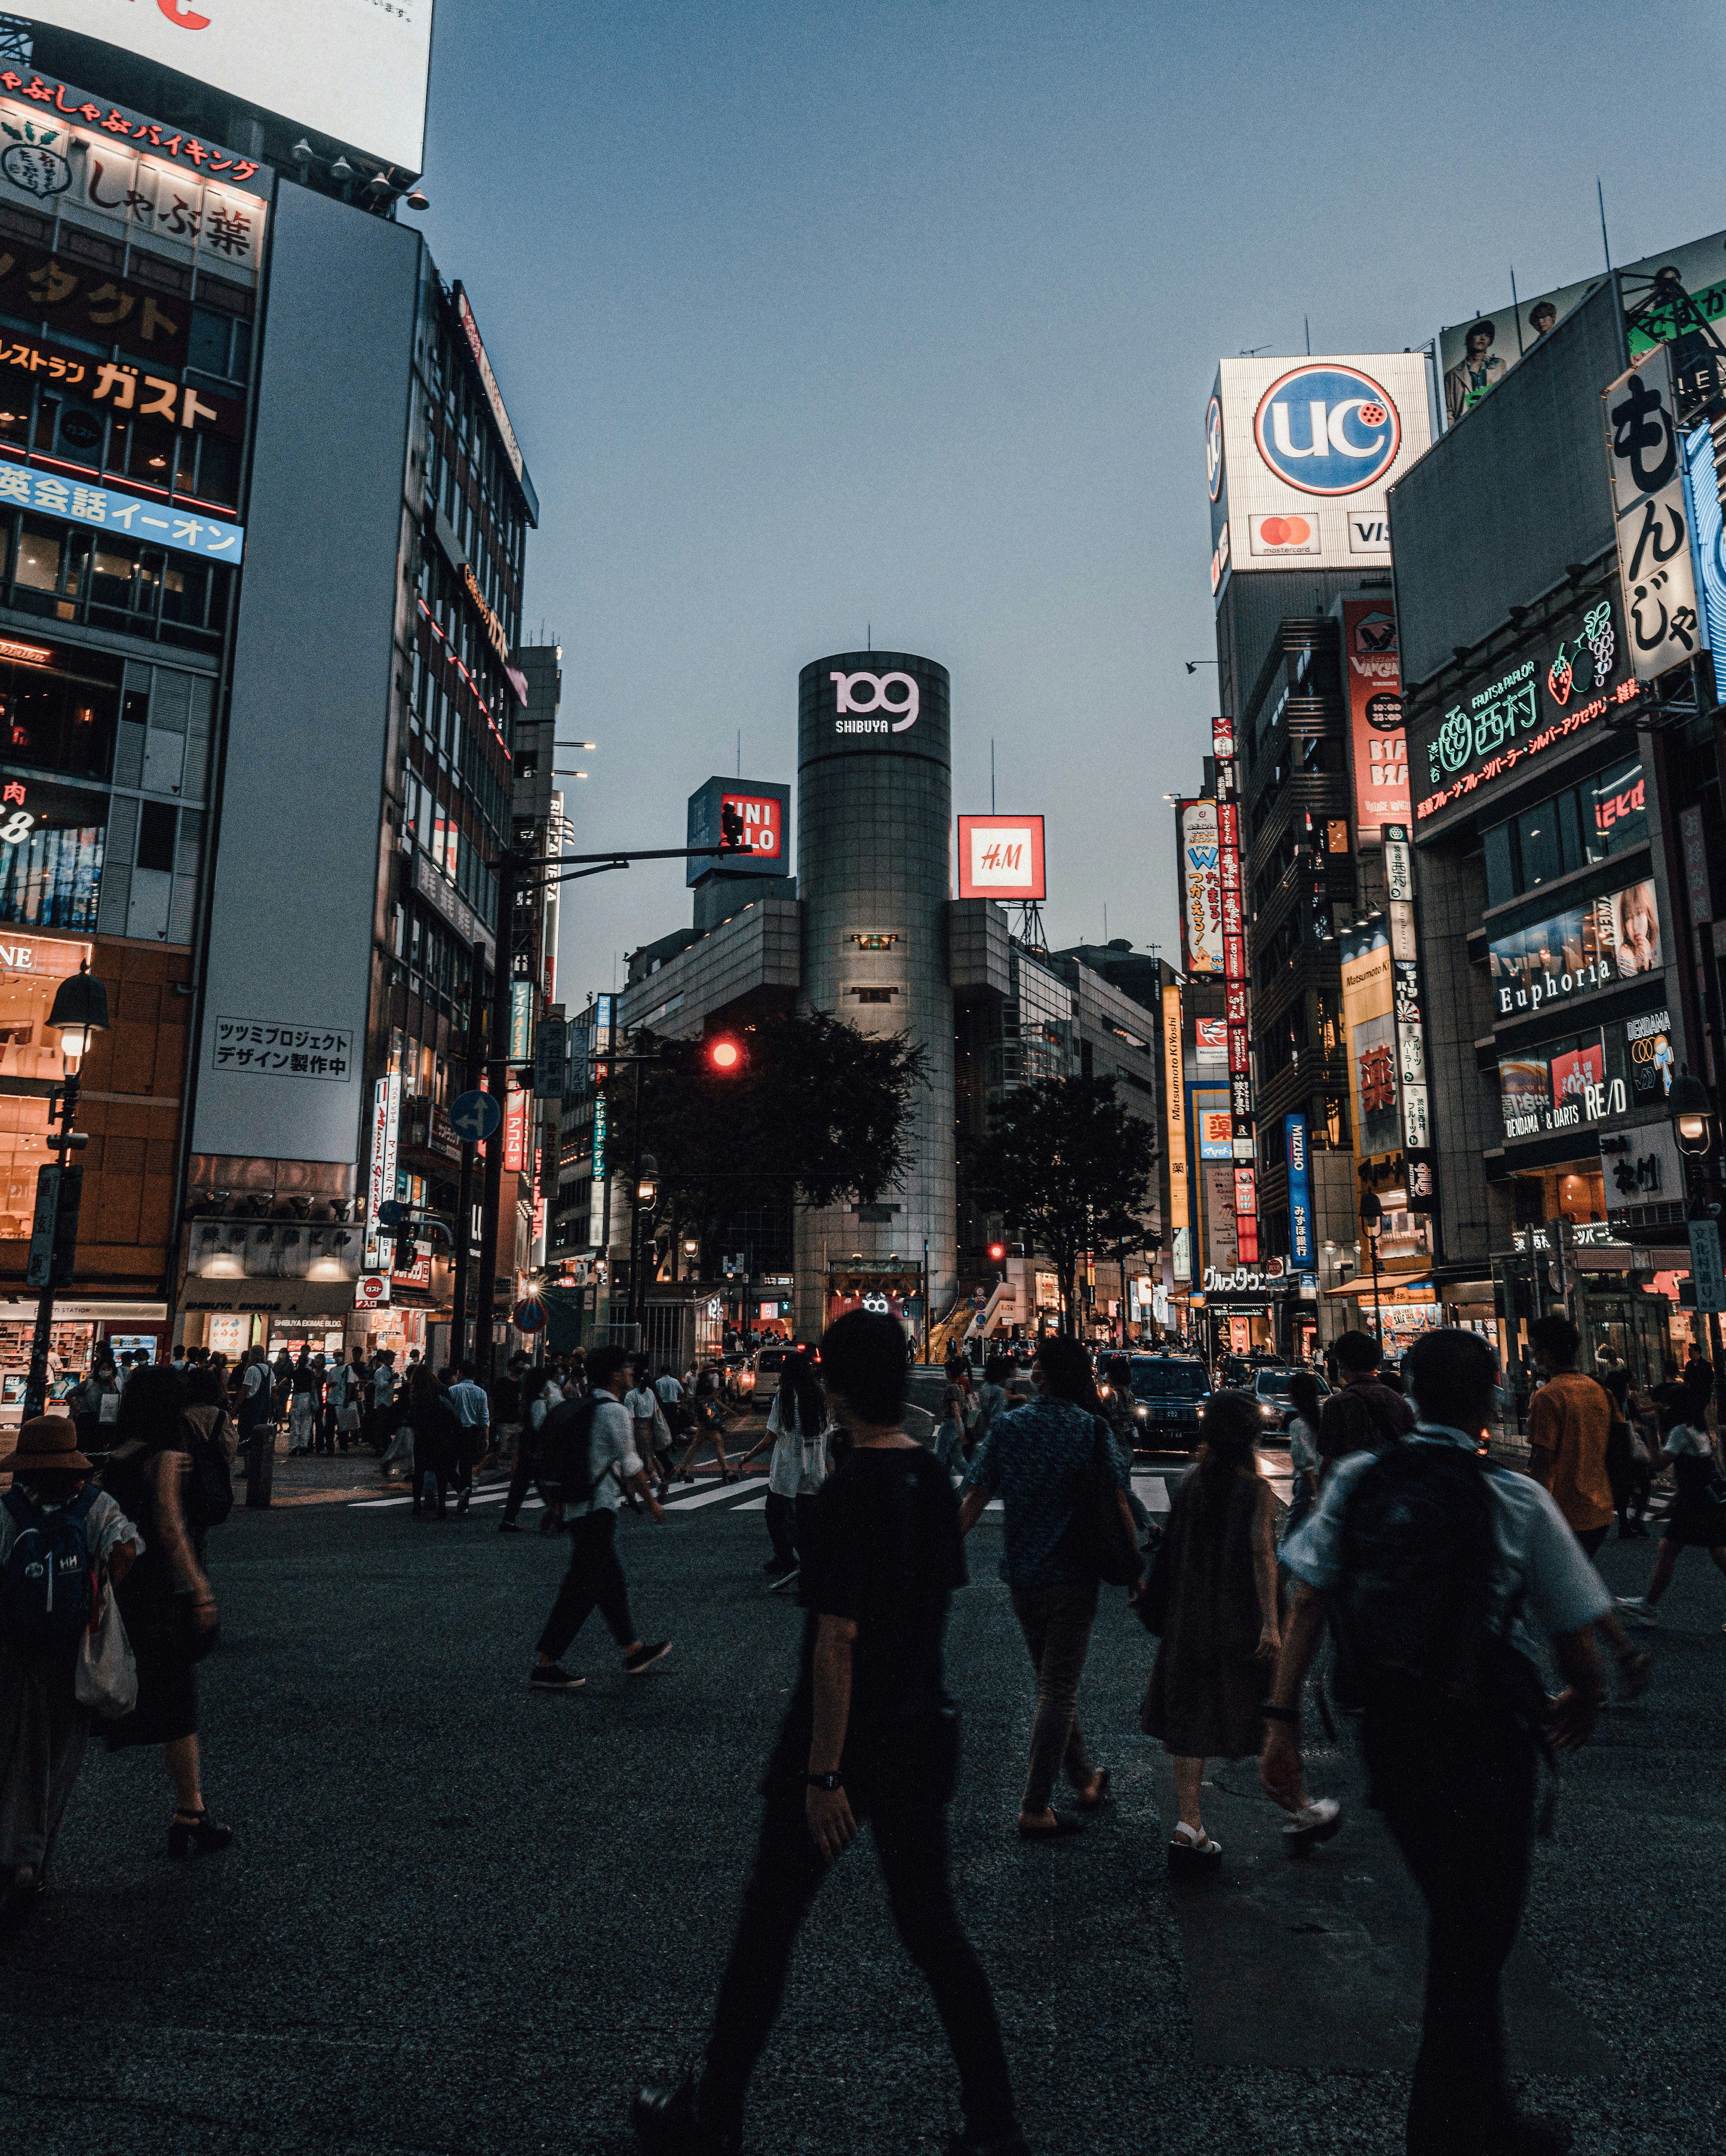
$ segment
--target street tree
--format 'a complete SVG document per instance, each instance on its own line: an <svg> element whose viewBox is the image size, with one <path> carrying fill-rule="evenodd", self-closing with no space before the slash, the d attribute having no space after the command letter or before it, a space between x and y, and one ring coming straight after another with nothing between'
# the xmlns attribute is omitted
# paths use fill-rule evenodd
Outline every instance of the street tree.
<svg viewBox="0 0 1726 2156"><path fill-rule="evenodd" d="M701 1061L688 1071L647 1065L642 1070L642 1144L658 1163L660 1219L700 1241L699 1277L717 1276L728 1228L739 1214L798 1201L823 1209L847 1200L869 1204L900 1183L909 1164L912 1092L925 1081L925 1051L902 1034L867 1035L825 1014L765 1016L732 1031L744 1050L740 1067L723 1073ZM613 1104L613 1158L625 1163L633 1156L633 1085L619 1084Z"/></svg>
<svg viewBox="0 0 1726 2156"><path fill-rule="evenodd" d="M1113 1076L1045 1079L1020 1088L1001 1103L990 1132L973 1157L972 1178L979 1203L1052 1264L1060 1284L1063 1331L1072 1331L1079 1271L1086 1251L1144 1245L1155 1146L1153 1126L1131 1113L1117 1098Z"/></svg>

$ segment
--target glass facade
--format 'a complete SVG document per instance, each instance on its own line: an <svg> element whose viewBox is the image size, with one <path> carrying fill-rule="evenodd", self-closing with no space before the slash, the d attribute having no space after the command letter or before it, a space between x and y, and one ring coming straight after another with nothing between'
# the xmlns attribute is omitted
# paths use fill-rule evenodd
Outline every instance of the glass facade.
<svg viewBox="0 0 1726 2156"><path fill-rule="evenodd" d="M1621 855L1648 842L1646 783L1640 758L1617 765L1483 831L1489 907L1499 905L1557 877Z"/></svg>

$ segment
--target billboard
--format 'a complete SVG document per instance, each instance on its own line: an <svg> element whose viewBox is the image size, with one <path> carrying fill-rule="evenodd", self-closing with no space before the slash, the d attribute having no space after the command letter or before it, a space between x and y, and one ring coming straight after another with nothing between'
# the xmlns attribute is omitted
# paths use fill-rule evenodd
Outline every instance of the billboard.
<svg viewBox="0 0 1726 2156"><path fill-rule="evenodd" d="M290 8L270 0L162 0L153 8L128 0L31 0L30 18L129 52L395 167L409 177L422 170L424 116L432 34L433 0L295 0Z"/></svg>
<svg viewBox="0 0 1726 2156"><path fill-rule="evenodd" d="M1388 565L1390 554L1385 492L1431 445L1426 362L1421 352L1384 355L1285 358L1245 357L1221 361L1205 418L1205 466L1212 519L1213 593L1220 595L1226 575L1289 566L1348 570Z"/></svg>
<svg viewBox="0 0 1726 2156"><path fill-rule="evenodd" d="M1603 393L1602 404L1626 632L1636 679L1649 682L1691 659L1699 648L1698 595L1690 531L1684 447L1680 430L1672 347L1661 344L1648 352Z"/></svg>
<svg viewBox="0 0 1726 2156"><path fill-rule="evenodd" d="M691 848L717 844L721 838L722 810L728 806L737 811L746 843L744 851L727 856L704 856L690 860L686 865L686 885L693 885L717 870L733 875L782 875L787 874L790 788L782 783L711 778L687 800L686 844Z"/></svg>
<svg viewBox="0 0 1726 2156"><path fill-rule="evenodd" d="M1392 960L1388 932L1380 924L1343 938L1341 976L1344 1019L1348 1044L1349 1082L1357 1159L1364 1162L1396 1152L1401 1142L1396 1076Z"/></svg>
<svg viewBox="0 0 1726 2156"><path fill-rule="evenodd" d="M1222 910L1216 802L1209 798L1182 800L1178 809L1182 881L1182 952L1184 969L1190 975L1220 976L1223 970Z"/></svg>
<svg viewBox="0 0 1726 2156"><path fill-rule="evenodd" d="M1655 885L1645 880L1585 901L1489 942L1488 953L1496 1018L1508 1019L1614 987L1622 979L1657 972L1665 965Z"/></svg>
<svg viewBox="0 0 1726 2156"><path fill-rule="evenodd" d="M1043 817L959 816L958 820L959 896L963 899L983 897L1025 903L1042 901L1046 896Z"/></svg>
<svg viewBox="0 0 1726 2156"><path fill-rule="evenodd" d="M1488 394L1512 368L1604 280L1599 274L1440 331L1439 354L1446 424L1453 426ZM1626 307L1636 307L1674 280L1682 285L1711 322L1726 312L1726 233L1718 233L1621 268L1621 283ZM1631 341L1632 357L1650 347L1652 339L1633 329ZM1682 368L1687 339L1678 340Z"/></svg>
<svg viewBox="0 0 1726 2156"><path fill-rule="evenodd" d="M1173 983L1166 983L1162 994L1169 1202L1169 1219L1173 1253L1173 1274L1177 1284L1185 1284L1190 1280L1189 1207L1188 1151L1183 1105L1185 1100L1180 992Z"/></svg>
<svg viewBox="0 0 1726 2156"><path fill-rule="evenodd" d="M1376 840L1386 824L1407 824L1411 821L1406 736L1404 729L1395 617L1390 605L1369 600L1343 600L1340 603L1348 691L1357 838Z"/></svg>
<svg viewBox="0 0 1726 2156"><path fill-rule="evenodd" d="M1305 1116L1297 1113L1285 1115L1285 1145L1287 1178L1289 1233L1289 1256L1295 1264L1304 1266L1315 1263L1311 1183L1308 1163L1308 1132Z"/></svg>

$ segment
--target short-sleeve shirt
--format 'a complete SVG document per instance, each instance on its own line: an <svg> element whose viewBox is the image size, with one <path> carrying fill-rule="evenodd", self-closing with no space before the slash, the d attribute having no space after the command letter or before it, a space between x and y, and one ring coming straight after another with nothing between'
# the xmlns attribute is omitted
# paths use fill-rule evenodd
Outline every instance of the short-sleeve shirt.
<svg viewBox="0 0 1726 2156"><path fill-rule="evenodd" d="M1520 1614L1525 1607L1549 1635L1563 1635L1583 1630L1611 1612L1614 1601L1548 1491L1527 1476L1490 1463L1482 1467L1490 1499L1497 1560L1492 1582L1495 1618L1513 1612L1506 1630L1509 1639L1532 1656L1535 1643ZM1343 1460L1325 1479L1316 1508L1281 1547L1281 1561L1291 1572L1323 1594L1333 1590L1341 1581L1344 1518L1352 1491L1380 1455L1361 1452ZM1404 1442L1450 1444L1472 1450L1474 1441L1458 1431L1424 1427Z"/></svg>
<svg viewBox="0 0 1726 2156"><path fill-rule="evenodd" d="M1607 1442L1614 1412L1610 1397L1595 1380L1573 1371L1554 1375L1533 1394L1529 1410L1528 1435L1530 1448L1552 1455L1548 1487L1563 1517L1577 1533L1610 1525L1615 1516L1614 1501L1605 1465Z"/></svg>
<svg viewBox="0 0 1726 2156"><path fill-rule="evenodd" d="M1070 1401L1045 1399L997 1416L974 1450L963 1487L1002 1496L1005 1516L1001 1577L1013 1586L1027 1587L1076 1582L1093 1577L1061 1547L1083 1491L1082 1478L1094 1452L1098 1419ZM1117 1487L1130 1487L1130 1465L1105 1424L1109 1461Z"/></svg>
<svg viewBox="0 0 1726 2156"><path fill-rule="evenodd" d="M105 1563L117 1544L131 1542L138 1556L144 1554L145 1537L111 1495L99 1489L85 1516L85 1537L93 1554ZM0 1567L3 1567L18 1533L18 1524L7 1507L0 1503ZM44 1507L44 1516L57 1508Z"/></svg>
<svg viewBox="0 0 1726 2156"><path fill-rule="evenodd" d="M944 1471L923 1447L855 1447L814 1497L799 1502L799 1599L808 1613L798 1683L780 1743L794 1766L806 1755L813 1711L813 1657L819 1620L824 1615L848 1618L857 1625L845 1752L881 1741L898 1722L944 1701L943 1638L951 1594L967 1579L956 1498Z"/></svg>
<svg viewBox="0 0 1726 2156"><path fill-rule="evenodd" d="M580 1517L604 1510L618 1511L625 1483L642 1470L642 1461L634 1447L633 1420L623 1404L601 1388L594 1390L596 1406L588 1430L588 1466L592 1497L571 1507L572 1517Z"/></svg>

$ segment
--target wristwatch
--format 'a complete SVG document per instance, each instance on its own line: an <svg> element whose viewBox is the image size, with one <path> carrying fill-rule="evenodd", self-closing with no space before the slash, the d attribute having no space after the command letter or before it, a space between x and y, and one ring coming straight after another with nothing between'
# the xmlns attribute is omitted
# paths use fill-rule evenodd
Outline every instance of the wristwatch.
<svg viewBox="0 0 1726 2156"><path fill-rule="evenodd" d="M808 1786L830 1793L841 1789L844 1786L842 1774L835 1770L820 1774L810 1773L805 1777Z"/></svg>

